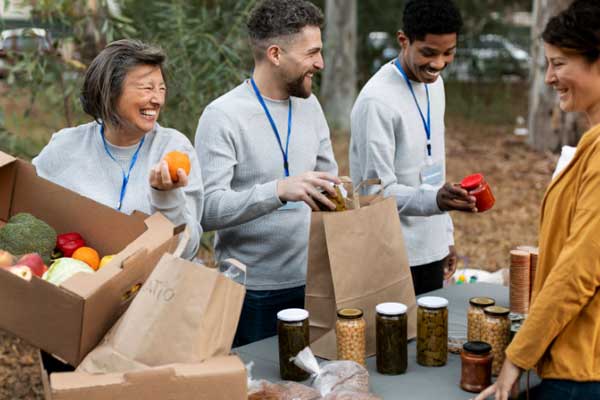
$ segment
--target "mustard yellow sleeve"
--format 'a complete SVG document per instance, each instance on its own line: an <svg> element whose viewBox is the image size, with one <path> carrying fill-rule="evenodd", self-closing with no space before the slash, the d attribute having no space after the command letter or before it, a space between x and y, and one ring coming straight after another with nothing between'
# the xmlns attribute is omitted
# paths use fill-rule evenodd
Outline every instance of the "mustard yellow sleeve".
<svg viewBox="0 0 600 400"><path fill-rule="evenodd" d="M522 369L529 369L535 366L555 338L592 298L600 284L600 154L594 154L582 177L576 208L568 237L560 254L538 294L526 321L506 351L507 358Z"/></svg>

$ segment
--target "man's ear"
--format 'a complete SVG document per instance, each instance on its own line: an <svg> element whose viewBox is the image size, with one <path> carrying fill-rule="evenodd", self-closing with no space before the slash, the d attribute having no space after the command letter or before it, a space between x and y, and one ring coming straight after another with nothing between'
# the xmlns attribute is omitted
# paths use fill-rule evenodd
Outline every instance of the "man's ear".
<svg viewBox="0 0 600 400"><path fill-rule="evenodd" d="M277 45L273 44L268 47L266 51L266 57L269 62L276 66L280 66L280 57L282 52L280 47Z"/></svg>
<svg viewBox="0 0 600 400"><path fill-rule="evenodd" d="M399 45L402 50L406 49L410 44L410 40L402 30L398 30L396 34L396 38Z"/></svg>

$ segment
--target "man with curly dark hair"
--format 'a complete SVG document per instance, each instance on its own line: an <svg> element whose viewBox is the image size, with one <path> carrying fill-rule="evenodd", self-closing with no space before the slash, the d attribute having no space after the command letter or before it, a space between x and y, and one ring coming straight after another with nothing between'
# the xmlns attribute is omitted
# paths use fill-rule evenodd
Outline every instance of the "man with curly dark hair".
<svg viewBox="0 0 600 400"><path fill-rule="evenodd" d="M403 30L396 34L401 50L398 58L383 66L367 83L361 91L354 105L351 116L350 170L355 184L366 179L377 177L382 180L385 195L396 198L416 294L442 288L444 280L452 276L456 268L456 253L454 247L452 220L447 212L452 210L475 211L475 199L462 189L445 181L445 152L444 129L445 95L441 71L453 61L457 43L457 37L462 25L462 19L459 11L451 0L410 0L404 5Z"/></svg>
<svg viewBox="0 0 600 400"><path fill-rule="evenodd" d="M317 98L311 93L313 77L323 68L321 29L323 14L316 6L306 0L264 0L252 11L247 24L255 65L252 77L208 105L201 116L196 134L195 144L203 170L206 206L202 221L206 230L216 230L215 252L218 260L234 257L247 265L247 293L234 345L242 345L276 334L276 313L284 308L303 308L310 217L311 209L318 210L318 201L333 209L334 205L319 191L320 187L334 195L332 183L339 183L327 122Z"/></svg>

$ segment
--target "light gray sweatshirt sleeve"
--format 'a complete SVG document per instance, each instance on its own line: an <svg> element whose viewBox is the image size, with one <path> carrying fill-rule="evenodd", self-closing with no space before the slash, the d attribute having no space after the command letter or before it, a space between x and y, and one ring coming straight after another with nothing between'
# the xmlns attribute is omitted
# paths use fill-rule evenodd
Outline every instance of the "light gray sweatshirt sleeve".
<svg viewBox="0 0 600 400"><path fill-rule="evenodd" d="M396 176L394 163L395 157L396 141L394 127L394 111L387 105L374 99L370 99L358 103L352 114L351 128L353 132L353 139L359 140L357 144L362 177L371 178L381 178L385 196L393 196L396 200L399 214L409 216L428 216L444 213L438 207L436 198L438 190L421 185L416 188L399 183Z"/></svg>
<svg viewBox="0 0 600 400"><path fill-rule="evenodd" d="M200 118L195 137L195 146L200 163L203 176L205 192L205 205L202 220L202 226L207 230L218 230L242 224L272 212L283 205L277 194L277 179L261 184L255 185L247 190L237 191L232 189L231 184L237 162L234 136L239 131L225 113L209 106L205 110Z"/></svg>

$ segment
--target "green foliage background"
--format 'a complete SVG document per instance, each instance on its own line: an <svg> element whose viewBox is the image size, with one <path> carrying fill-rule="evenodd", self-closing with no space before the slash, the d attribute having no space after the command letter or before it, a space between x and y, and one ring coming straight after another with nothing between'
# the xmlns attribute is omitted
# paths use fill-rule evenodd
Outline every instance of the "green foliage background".
<svg viewBox="0 0 600 400"><path fill-rule="evenodd" d="M42 103L44 108L61 115L57 128L74 125L90 119L81 110L78 98L85 68L97 53L110 41L121 38L135 38L158 44L166 50L169 58L167 69L168 101L161 115L161 124L178 129L193 140L198 117L209 102L233 87L250 74L251 58L245 33L245 19L257 0L120 0L120 12L115 12L105 0L96 0L96 10L90 10L86 0L24 0L33 6L33 16L29 26L46 27L52 32L56 49L71 48L74 55L66 60L58 49L49 54L34 52L17 56L8 80L9 96L26 94L28 100L22 109L23 118L27 119L33 107ZM358 38L359 83L364 83L371 73L373 54L367 43L368 33L374 31L388 32L392 38L401 25L404 0L358 0ZM464 36L475 36L481 32L501 33L527 39L527 32L518 32L503 25L498 17L511 10L527 10L531 8L531 0L456 0L463 13L465 21ZM44 142L13 137L4 128L0 117L0 148L26 158L36 154ZM323 8L326 0L315 0L316 4ZM495 16L489 10L497 10Z"/></svg>

